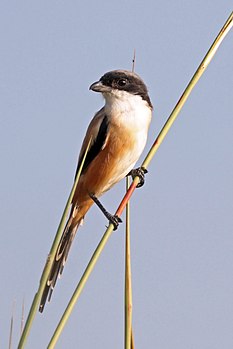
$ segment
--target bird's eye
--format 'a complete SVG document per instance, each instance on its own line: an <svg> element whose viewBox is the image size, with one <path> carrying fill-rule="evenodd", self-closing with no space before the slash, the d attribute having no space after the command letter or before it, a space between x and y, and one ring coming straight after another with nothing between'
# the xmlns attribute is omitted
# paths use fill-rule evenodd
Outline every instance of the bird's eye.
<svg viewBox="0 0 233 349"><path fill-rule="evenodd" d="M123 87L127 84L127 80L125 79L119 79L118 82L117 81L119 87Z"/></svg>

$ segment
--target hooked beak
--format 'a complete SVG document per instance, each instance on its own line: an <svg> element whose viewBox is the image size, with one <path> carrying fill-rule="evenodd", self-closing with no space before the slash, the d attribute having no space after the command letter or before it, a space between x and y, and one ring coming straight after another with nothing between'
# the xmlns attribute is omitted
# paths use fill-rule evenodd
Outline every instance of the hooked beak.
<svg viewBox="0 0 233 349"><path fill-rule="evenodd" d="M94 82L89 88L91 90L96 92L100 92L102 93L107 92L109 91L109 87L104 85L103 85L101 81L96 81L98 82Z"/></svg>

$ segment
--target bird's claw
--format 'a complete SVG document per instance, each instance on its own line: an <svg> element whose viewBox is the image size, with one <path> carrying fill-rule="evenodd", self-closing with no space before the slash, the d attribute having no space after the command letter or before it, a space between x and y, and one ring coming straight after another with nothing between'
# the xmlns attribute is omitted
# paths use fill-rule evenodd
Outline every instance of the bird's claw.
<svg viewBox="0 0 233 349"><path fill-rule="evenodd" d="M117 215L112 215L109 213L108 217L107 217L110 223L113 224L114 228L113 230L115 231L118 227L120 222L121 223L122 223L122 219Z"/></svg>
<svg viewBox="0 0 233 349"><path fill-rule="evenodd" d="M113 215L108 212L101 203L98 199L93 193L89 193L89 195L91 198L97 205L105 216L109 221L109 222L113 224L115 231L118 227L119 223L123 222L122 221L121 218L117 215Z"/></svg>
<svg viewBox="0 0 233 349"><path fill-rule="evenodd" d="M139 188L143 186L145 182L145 174L149 172L148 171L147 169L143 167L140 167L136 169L132 169L129 173L128 175L132 176L132 180L133 179L138 176L140 180L136 187Z"/></svg>

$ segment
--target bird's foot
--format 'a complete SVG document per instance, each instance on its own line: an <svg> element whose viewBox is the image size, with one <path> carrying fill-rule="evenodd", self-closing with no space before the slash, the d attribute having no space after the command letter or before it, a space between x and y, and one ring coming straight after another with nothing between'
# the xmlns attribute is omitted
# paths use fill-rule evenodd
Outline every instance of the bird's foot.
<svg viewBox="0 0 233 349"><path fill-rule="evenodd" d="M148 171L147 169L143 167L140 167L136 169L132 169L127 176L132 176L133 181L134 179L134 178L138 176L140 180L138 184L137 183L137 188L139 188L143 186L145 182L145 174L149 172Z"/></svg>
<svg viewBox="0 0 233 349"><path fill-rule="evenodd" d="M122 219L117 215L113 215L106 211L106 214L105 215L107 219L108 219L111 224L113 224L114 228L113 230L115 231L118 227L120 222L121 223L122 223Z"/></svg>
<svg viewBox="0 0 233 349"><path fill-rule="evenodd" d="M100 209L105 216L109 221L109 222L113 224L115 231L118 227L119 223L123 222L119 216L110 214L104 207L98 199L93 193L89 193L89 195L91 198L96 204Z"/></svg>

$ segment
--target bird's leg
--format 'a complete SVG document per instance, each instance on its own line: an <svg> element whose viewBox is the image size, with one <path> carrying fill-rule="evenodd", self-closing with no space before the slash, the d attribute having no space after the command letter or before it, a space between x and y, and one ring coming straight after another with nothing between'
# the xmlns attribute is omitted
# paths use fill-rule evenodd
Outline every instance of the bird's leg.
<svg viewBox="0 0 233 349"><path fill-rule="evenodd" d="M113 224L115 231L118 227L119 223L123 222L122 221L121 218L116 215L113 215L108 212L101 203L98 199L93 193L89 193L89 195L91 198L96 204L100 209L105 216L109 221L109 222Z"/></svg>
<svg viewBox="0 0 233 349"><path fill-rule="evenodd" d="M133 181L135 177L138 176L140 180L138 184L137 183L137 188L138 188L144 185L145 181L145 174L149 172L148 171L147 169L143 167L140 167L136 169L133 169L129 172L127 176L132 176Z"/></svg>

